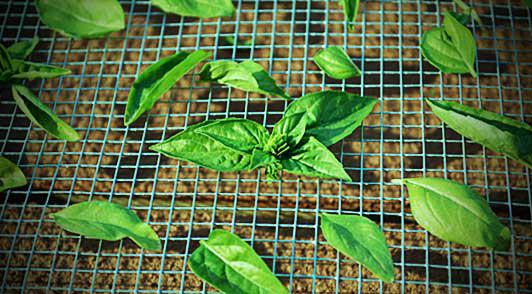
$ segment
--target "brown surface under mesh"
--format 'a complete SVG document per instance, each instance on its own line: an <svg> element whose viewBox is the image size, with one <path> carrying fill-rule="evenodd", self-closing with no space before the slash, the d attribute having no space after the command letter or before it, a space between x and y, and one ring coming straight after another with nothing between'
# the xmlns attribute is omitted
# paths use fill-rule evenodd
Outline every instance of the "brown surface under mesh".
<svg viewBox="0 0 532 294"><path fill-rule="evenodd" d="M467 285L504 288L530 289L532 265L530 255L530 181L522 166L474 143L462 141L462 137L447 128L442 131L439 121L419 99L423 97L468 98L462 103L483 108L508 115L526 114L525 121L532 123L531 91L519 91L519 87L531 84L530 26L525 9L508 9L504 0L491 12L488 6L479 9L488 30L476 31L479 60L499 60L500 64L479 61L480 80L464 75L440 75L426 62L419 62L419 35L431 26L418 26L419 11L435 12L436 5L365 2L364 29L365 35L328 35L324 32L344 33L343 15L337 2L298 3L259 1L243 4L242 8L269 10L263 13L241 12L238 33L260 34L253 43L272 47L247 50L218 47L213 59L253 58L274 72L273 77L294 97L324 89L340 89L382 99L360 129L331 149L341 158L354 182L349 184L283 175L283 182L266 182L263 173L218 173L150 153L148 146L177 132L179 128L207 119L231 116L246 117L271 126L280 116L287 102L277 99L265 99L258 96L219 86L197 83L192 75L187 76L151 110L147 119L144 115L127 132L123 125L123 116L129 88L138 72L149 66L148 62L173 53L175 49L220 46L216 33L233 33L236 25L210 20L198 26L185 26L198 20L162 14L155 7L148 18L146 5L136 4L127 31L116 33L108 40L69 41L40 26L37 35L48 38L39 45L40 50L52 50L50 56L44 51L32 56L32 60L56 62L72 70L73 76L45 81L40 96L46 102L57 101L56 113L75 116L71 123L87 140L68 144L54 140L44 141L44 131L15 128L6 133L11 120L1 119L1 138L7 138L4 152L22 152L20 159L25 173L33 178L29 186L7 196L0 228L0 246L5 252L12 248L8 271L0 271L7 288L49 286L60 292L67 289L138 290L202 290L202 282L186 269L186 278L182 279L185 259L213 227L231 229L244 239L254 237L254 249L271 265L275 255L275 272L280 275L293 273L294 279L280 278L294 292L332 292L337 286L341 291L399 292L403 285L366 280L360 285L359 267L327 246L316 225L316 210L362 211L383 226L396 266L396 279L405 281L404 290L408 292L445 291L468 292ZM447 243L427 234L412 220L407 199L401 199L401 186L380 184L398 178L423 175L449 178L472 185L483 195L488 195L495 213L514 231L514 252L497 254ZM59 205L91 199L107 199L111 196L115 202L132 205L141 218L149 220L164 242L165 252L142 252L131 242L102 242L78 238L62 231L50 221L48 214L57 210ZM364 47L364 77L347 80L345 84L323 77L311 59L321 43L331 45L349 45L349 56L360 58ZM33 5L26 17L14 16L7 23L35 26L38 22ZM2 37L33 36L34 30L5 28ZM30 123L19 114L12 125L26 128ZM3 103L1 114L14 113L14 103ZM422 23L436 23L436 15L423 14ZM0 268L6 268L8 253L0 257ZM497 15L495 31L488 15ZM368 271L362 270L362 279L373 277ZM439 12L452 8L449 4L441 4ZM127 17L132 5L123 4ZM170 212L173 194L176 208ZM483 293L491 290L475 288L475 292ZM310 15L298 11L312 8ZM434 74L419 74L421 68ZM164 31L156 24L167 23ZM526 103L519 103L519 92ZM308 19L324 23L303 22ZM514 42L502 40L511 36Z"/></svg>

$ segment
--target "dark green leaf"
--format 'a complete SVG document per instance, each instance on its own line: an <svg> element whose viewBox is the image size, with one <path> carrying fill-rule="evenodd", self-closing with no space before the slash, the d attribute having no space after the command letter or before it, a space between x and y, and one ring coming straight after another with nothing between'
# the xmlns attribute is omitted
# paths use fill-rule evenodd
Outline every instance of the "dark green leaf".
<svg viewBox="0 0 532 294"><path fill-rule="evenodd" d="M475 41L471 32L450 14L446 11L444 22L444 29L438 28L434 28L424 33L421 42L421 50L424 57L433 65L445 73L469 73L474 77L478 77L474 68L474 64L476 53L476 46Z"/></svg>
<svg viewBox="0 0 532 294"><path fill-rule="evenodd" d="M0 156L0 192L2 192L9 189L26 185L27 181L23 173L18 166L17 166L5 157Z"/></svg>
<svg viewBox="0 0 532 294"><path fill-rule="evenodd" d="M253 127L240 127L237 125L250 122L244 119L228 119L224 120L215 120L207 121L194 125L166 140L158 144L151 146L150 149L172 158L189 161L201 166L218 171L236 171L249 170L254 168L257 161L254 157L250 147L260 142L260 138L263 136L263 132L258 126L255 134L251 134ZM204 128L210 125L219 123L221 121L227 121L223 126L225 133L221 132L216 132L212 129ZM237 138L240 134L239 142L234 142L228 143L229 138ZM204 132L209 133L209 136L196 131L202 127ZM216 139L212 138L216 135Z"/></svg>
<svg viewBox="0 0 532 294"><path fill-rule="evenodd" d="M231 0L151 0L152 4L167 13L171 13L183 16L189 16L202 18L221 17L225 16L230 17L234 14L235 10Z"/></svg>
<svg viewBox="0 0 532 294"><path fill-rule="evenodd" d="M31 121L42 128L51 135L57 138L69 141L76 141L80 139L79 134L69 125L63 121L56 115L43 103L26 87L22 85L12 85L12 95L17 105Z"/></svg>
<svg viewBox="0 0 532 294"><path fill-rule="evenodd" d="M145 111L150 110L163 94L170 90L175 83L199 63L210 56L210 53L201 50L190 53L188 52L180 52L171 56L162 59L152 65L145 70L141 74L134 83L129 95L124 120L125 125L129 125L141 116Z"/></svg>
<svg viewBox="0 0 532 294"><path fill-rule="evenodd" d="M250 60L239 63L222 60L208 63L201 69L200 76L202 81L213 81L246 91L260 93L269 96L281 97L287 99L291 97L276 85L274 80L267 73L262 66Z"/></svg>
<svg viewBox="0 0 532 294"><path fill-rule="evenodd" d="M524 4L529 8L532 8L532 0L523 0Z"/></svg>
<svg viewBox="0 0 532 294"><path fill-rule="evenodd" d="M36 0L36 5L41 21L49 27L67 36L78 38L96 38L104 36L112 32L118 31L125 28L125 17L121 6L117 0L64 0L60 1L54 0Z"/></svg>
<svg viewBox="0 0 532 294"><path fill-rule="evenodd" d="M9 53L5 47L1 43L0 45L0 70L4 72L9 71L13 71L12 59L11 58Z"/></svg>
<svg viewBox="0 0 532 294"><path fill-rule="evenodd" d="M161 244L159 238L152 228L141 220L134 212L120 205L108 202L100 201L89 201L72 205L56 213L52 214L55 222L65 230L71 232L76 233L88 238L95 239L101 239L111 241L116 241L128 237L141 247L148 250L161 250Z"/></svg>
<svg viewBox="0 0 532 294"><path fill-rule="evenodd" d="M251 47L253 44L253 40L250 38L244 40L240 39L239 39L235 41L235 38L232 36L227 36L223 39L225 44L235 46L235 44L238 48L243 47Z"/></svg>
<svg viewBox="0 0 532 294"><path fill-rule="evenodd" d="M246 242L242 241L239 237L231 233L221 230L215 230L210 233L208 241L201 241L199 247L190 255L189 265L192 271L200 278L215 288L227 293L236 294L269 293L273 294L282 293L289 293L282 283L278 280L265 263Z"/></svg>
<svg viewBox="0 0 532 294"><path fill-rule="evenodd" d="M356 19L358 13L359 5L360 0L339 0L340 4L343 8L346 21L346 23L348 26L349 31L353 31L354 29L354 23Z"/></svg>
<svg viewBox="0 0 532 294"><path fill-rule="evenodd" d="M7 48L7 50L12 59L16 59L23 60L25 59L33 52L39 41L39 37L34 37L32 40L28 41L22 41L14 44Z"/></svg>
<svg viewBox="0 0 532 294"><path fill-rule="evenodd" d="M431 100L426 99L427 102L436 116L458 133L492 150L502 153L515 160L531 168L532 168L532 127L525 123L517 121L511 119L495 113L462 105L457 103Z"/></svg>
<svg viewBox="0 0 532 294"><path fill-rule="evenodd" d="M410 198L410 204L413 216L422 227L432 234L444 240L458 243L466 246L494 248L498 250L507 250L510 244L511 234L507 227L502 225L485 200L473 190L466 186L450 180L435 178L412 178L401 181L408 187Z"/></svg>
<svg viewBox="0 0 532 294"><path fill-rule="evenodd" d="M334 178L351 181L350 176L345 171L341 163L336 158L333 153L328 150L326 146L313 137L303 138L300 146L296 150L291 150L287 159L282 159L281 162L283 170L293 174L313 177L326 178Z"/></svg>
<svg viewBox="0 0 532 294"><path fill-rule="evenodd" d="M361 71L352 61L345 51L341 48L337 46L332 46L325 49L319 50L314 56L314 61L321 70L328 76L335 79L346 79L357 76L361 76Z"/></svg>
<svg viewBox="0 0 532 294"><path fill-rule="evenodd" d="M16 79L42 79L53 78L71 74L71 71L67 69L49 65L18 60L14 59L12 62L15 73L10 77Z"/></svg>
<svg viewBox="0 0 532 294"><path fill-rule="evenodd" d="M277 155L280 155L291 148L295 148L299 144L305 133L307 121L307 116L305 112L299 112L288 115L284 115L275 125L266 147L267 150Z"/></svg>
<svg viewBox="0 0 532 294"><path fill-rule="evenodd" d="M327 146L334 144L352 133L357 127L361 125L363 119L370 114L375 104L378 100L373 98L363 97L357 95L344 92L334 91L325 91L308 94L291 103L285 112L285 116L300 112L307 112L307 121L306 134L314 137Z"/></svg>
<svg viewBox="0 0 532 294"><path fill-rule="evenodd" d="M374 222L362 216L348 215L341 215L327 214L323 213L321 216L321 229L324 236L328 243L337 250L363 265L376 276L386 282L392 283L394 277L394 267L392 257L386 243L385 236Z"/></svg>

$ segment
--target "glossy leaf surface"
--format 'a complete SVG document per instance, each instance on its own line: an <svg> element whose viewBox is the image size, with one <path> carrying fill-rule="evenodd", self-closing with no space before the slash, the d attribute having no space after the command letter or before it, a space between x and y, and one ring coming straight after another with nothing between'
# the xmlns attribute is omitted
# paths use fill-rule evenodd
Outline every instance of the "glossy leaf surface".
<svg viewBox="0 0 532 294"><path fill-rule="evenodd" d="M314 61L321 70L328 76L335 79L346 79L357 76L361 75L360 69L353 63L351 59L343 49L337 46L332 46L325 49L319 50L314 56Z"/></svg>

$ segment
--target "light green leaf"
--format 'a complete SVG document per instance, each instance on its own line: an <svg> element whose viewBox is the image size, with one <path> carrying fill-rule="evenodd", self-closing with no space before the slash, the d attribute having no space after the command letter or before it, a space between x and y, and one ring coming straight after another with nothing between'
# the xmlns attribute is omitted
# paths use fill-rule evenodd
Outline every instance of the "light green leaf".
<svg viewBox="0 0 532 294"><path fill-rule="evenodd" d="M253 44L253 40L251 38L245 39L237 39L236 41L234 36L227 36L223 39L226 44L238 47L238 48L243 47L248 47L245 49L249 49Z"/></svg>
<svg viewBox="0 0 532 294"><path fill-rule="evenodd" d="M69 125L63 121L55 114L43 103L25 86L16 84L12 86L12 95L17 105L31 121L39 126L52 136L69 141L77 141L80 139L80 135Z"/></svg>
<svg viewBox="0 0 532 294"><path fill-rule="evenodd" d="M223 17L223 16L230 17L234 14L235 10L231 0L151 0L152 4L167 13L171 13L183 16L189 16L202 18Z"/></svg>
<svg viewBox="0 0 532 294"><path fill-rule="evenodd" d="M251 120L235 118L229 118L225 119L217 120L211 123L196 129L196 133L205 135L218 142L230 148L245 152L251 152L256 148L263 148L267 141L269 135L267 130L261 125Z"/></svg>
<svg viewBox="0 0 532 294"><path fill-rule="evenodd" d="M353 63L351 59L343 49L337 46L332 46L325 49L319 50L314 56L314 61L321 70L328 76L335 79L346 79L357 76L361 75L360 69Z"/></svg>
<svg viewBox="0 0 532 294"><path fill-rule="evenodd" d="M307 121L307 116L305 112L298 112L287 115L284 115L274 126L273 130L266 147L267 150L277 155L280 155L292 148L295 148L299 143L305 134Z"/></svg>
<svg viewBox="0 0 532 294"><path fill-rule="evenodd" d="M71 74L71 71L67 69L49 65L19 60L14 59L12 62L15 73L10 78L17 79L45 79L58 77Z"/></svg>
<svg viewBox="0 0 532 294"><path fill-rule="evenodd" d="M201 70L200 75L202 81L213 81L246 91L260 93L268 96L281 97L286 99L290 99L290 96L277 86L275 82L267 73L262 66L250 60L239 63L232 61L221 60L207 63Z"/></svg>
<svg viewBox="0 0 532 294"><path fill-rule="evenodd" d="M337 215L321 213L321 229L324 236L328 243L333 247L362 265L383 281L391 283L394 278L394 266L391 254L386 243L385 236L374 222L362 216L348 215Z"/></svg>
<svg viewBox="0 0 532 294"><path fill-rule="evenodd" d="M0 156L0 192L2 192L9 189L26 185L27 181L23 173L18 166L17 166L5 157Z"/></svg>
<svg viewBox="0 0 532 294"><path fill-rule="evenodd" d="M484 26L482 21L476 10L468 6L467 4L460 0L452 0L463 10L464 10L466 15L469 15L469 17L474 19L477 23L481 29L484 29ZM466 24L461 22L462 24L466 25Z"/></svg>
<svg viewBox="0 0 532 294"><path fill-rule="evenodd" d="M426 99L434 114L455 131L463 136L472 140L494 151L502 153L515 160L531 168L532 168L532 127L528 124L511 119L495 113L480 109L473 108L453 102L438 101Z"/></svg>
<svg viewBox="0 0 532 294"><path fill-rule="evenodd" d="M39 41L39 37L34 37L32 40L28 41L24 41L18 42L8 47L7 50L12 59L16 59L23 60L25 59L33 52Z"/></svg>
<svg viewBox="0 0 532 294"><path fill-rule="evenodd" d="M125 16L121 6L117 0L64 0L60 1L54 0L36 0L35 2L41 21L49 27L67 36L77 38L97 38L102 37L112 32L118 31L125 28Z"/></svg>
<svg viewBox="0 0 532 294"><path fill-rule="evenodd" d="M360 96L344 92L334 91L324 91L309 94L302 97L291 103L285 112L286 116L299 112L303 112L307 113L307 118L306 135L314 137L327 146L331 145L341 140L352 133L356 128L360 126L364 118L370 114L375 104L379 101L373 98Z"/></svg>
<svg viewBox="0 0 532 294"><path fill-rule="evenodd" d="M348 30L353 32L354 28L354 23L356 19L358 13L359 5L360 0L339 0L340 4L343 8L346 21L347 26L348 24Z"/></svg>
<svg viewBox="0 0 532 294"><path fill-rule="evenodd" d="M282 283L278 280L265 263L246 242L242 241L239 237L231 233L221 230L215 230L210 233L208 241L200 241L200 246L190 255L189 265L192 271L200 278L217 289L227 293L236 294L240 293L245 294L250 294L254 293L261 294L270 293L272 294L289 293Z"/></svg>
<svg viewBox="0 0 532 294"><path fill-rule="evenodd" d="M446 241L455 242L466 246L495 248L497 250L507 250L510 244L511 234L507 227L502 225L485 200L473 190L466 186L450 180L435 178L410 178L402 181L408 188L412 213L417 222L430 233Z"/></svg>
<svg viewBox="0 0 532 294"><path fill-rule="evenodd" d="M89 201L72 205L58 212L51 215L56 223L65 230L71 232L76 233L88 238L115 241L128 237L141 247L148 250L161 250L161 244L159 238L152 228L141 220L134 212L120 205L108 202L100 201Z"/></svg>
<svg viewBox="0 0 532 294"><path fill-rule="evenodd" d="M256 143L255 138L261 138L261 133L254 136L248 135L247 139L254 138L244 145L242 141L237 145L244 147L240 148L234 148L232 144L227 144L226 139L230 137L236 137L236 135L226 133L223 138L220 134L215 140L211 136L216 132L209 130L210 136L197 132L198 129L218 122L221 120L210 120L194 125L166 140L150 147L150 149L169 157L188 161L207 168L219 171L240 171L253 169L256 162L253 157L253 153L246 148ZM244 128L237 131L250 131ZM234 126L231 130L238 129ZM237 121L231 120L235 123Z"/></svg>
<svg viewBox="0 0 532 294"><path fill-rule="evenodd" d="M163 94L170 90L175 83L199 63L210 56L210 53L201 50L190 53L188 52L180 52L162 59L152 65L142 72L134 83L129 95L124 120L125 125L129 125L137 119L146 111L150 110Z"/></svg>
<svg viewBox="0 0 532 294"><path fill-rule="evenodd" d="M313 137L307 137L309 138L304 138L300 145L297 149L289 151L286 159L281 159L282 169L293 174L300 175L323 178L333 178L351 181L350 176L345 171L341 163L336 158L333 153L328 150L326 146Z"/></svg>
<svg viewBox="0 0 532 294"><path fill-rule="evenodd" d="M474 77L478 77L474 68L474 64L476 53L476 46L475 41L470 31L465 27L449 13L445 12L444 29L438 28L434 28L424 33L421 42L421 50L424 57L433 65L445 73L469 73Z"/></svg>

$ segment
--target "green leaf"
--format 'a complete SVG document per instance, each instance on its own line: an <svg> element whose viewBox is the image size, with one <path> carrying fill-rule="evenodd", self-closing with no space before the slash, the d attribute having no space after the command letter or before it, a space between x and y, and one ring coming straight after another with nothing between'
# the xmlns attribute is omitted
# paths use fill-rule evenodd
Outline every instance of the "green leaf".
<svg viewBox="0 0 532 294"><path fill-rule="evenodd" d="M291 103L285 112L285 116L300 112L307 112L307 118L306 135L313 136L327 146L334 144L352 133L356 128L360 126L364 118L370 114L375 104L379 101L373 98L360 96L344 92L336 91L324 91L309 94L302 97Z"/></svg>
<svg viewBox="0 0 532 294"><path fill-rule="evenodd" d="M467 5L467 4L460 0L452 0L463 10L464 10L466 15L469 15L469 17L474 19L478 24L481 29L484 29L484 27L483 23L475 9L472 8ZM465 25L467 24L463 23L461 23ZM469 23L469 18L468 21Z"/></svg>
<svg viewBox="0 0 532 294"><path fill-rule="evenodd" d="M321 216L321 229L324 236L328 243L337 250L361 264L383 281L391 283L394 278L394 266L391 254L386 243L385 236L374 222L365 217L352 215L337 215L324 213L319 215Z"/></svg>
<svg viewBox="0 0 532 294"><path fill-rule="evenodd" d="M7 48L7 50L12 59L16 59L23 60L25 59L33 52L39 41L39 37L34 37L32 40L28 41L24 41L18 42L14 44Z"/></svg>
<svg viewBox="0 0 532 294"><path fill-rule="evenodd" d="M5 72L9 71L13 71L12 59L11 58L9 53L5 47L1 43L0 45L0 70Z"/></svg>
<svg viewBox="0 0 532 294"><path fill-rule="evenodd" d="M201 241L199 247L190 255L189 265L192 271L200 278L215 288L225 293L237 294L238 293L248 294L255 293L269 293L273 294L282 293L290 293L275 276L266 264L248 244L235 235L223 230L215 230L211 232L207 241Z"/></svg>
<svg viewBox="0 0 532 294"><path fill-rule="evenodd" d="M326 178L334 178L351 181L350 176L345 171L341 163L336 158L333 153L328 150L326 146L313 137L309 137L305 139L297 149L289 151L289 156L285 159L281 159L282 169L293 174L313 177Z"/></svg>
<svg viewBox="0 0 532 294"><path fill-rule="evenodd" d="M23 173L18 166L17 166L5 157L0 156L0 192L2 192L9 189L26 185L27 181Z"/></svg>
<svg viewBox="0 0 532 294"><path fill-rule="evenodd" d="M480 109L476 109L453 102L436 101L427 99L426 101L431 108L434 114L455 131L463 136L472 140L494 151L502 153L515 160L531 168L532 168L532 127L528 124L511 119L495 113Z"/></svg>
<svg viewBox="0 0 532 294"><path fill-rule="evenodd" d="M346 79L357 76L361 76L361 71L352 61L345 51L341 48L337 46L332 46L325 49L319 50L314 56L314 61L321 70L328 76L335 79Z"/></svg>
<svg viewBox="0 0 532 294"><path fill-rule="evenodd" d="M63 121L55 114L43 103L25 86L16 84L12 86L12 95L17 105L31 121L42 128L51 135L57 138L69 141L77 141L80 139L80 135L69 125Z"/></svg>
<svg viewBox="0 0 532 294"><path fill-rule="evenodd" d="M239 39L235 40L235 37L231 36L227 36L223 38L224 43L225 43L229 45L234 46L236 45L238 48L243 47L249 47L245 49L248 49L253 45L253 41L251 38L245 39Z"/></svg>
<svg viewBox="0 0 532 294"><path fill-rule="evenodd" d="M275 124L265 149L277 155L281 155L282 154L291 148L295 148L299 143L305 134L307 121L307 116L305 112L299 112L285 115Z"/></svg>
<svg viewBox="0 0 532 294"><path fill-rule="evenodd" d="M162 59L153 64L143 71L134 83L129 95L124 120L125 125L129 125L137 119L146 111L150 110L163 94L170 90L176 82L203 60L210 57L210 53L201 50L190 53L188 52L180 52Z"/></svg>
<svg viewBox="0 0 532 294"><path fill-rule="evenodd" d="M277 86L275 82L268 74L261 65L249 60L239 63L232 61L220 60L207 63L201 70L200 75L202 81L213 81L246 91L260 93L268 96L281 97L286 99L290 99L290 96Z"/></svg>
<svg viewBox="0 0 532 294"><path fill-rule="evenodd" d="M53 0L36 0L35 2L41 21L49 27L67 36L77 38L95 38L102 37L112 32L118 31L125 28L125 16L121 6L117 0L65 0L61 1Z"/></svg>
<svg viewBox="0 0 532 294"><path fill-rule="evenodd" d="M231 0L151 0L151 3L165 12L185 16L189 16L202 18L223 17L230 17L234 14L235 10Z"/></svg>
<svg viewBox="0 0 532 294"><path fill-rule="evenodd" d="M410 198L410 204L413 216L422 227L432 234L446 241L455 242L463 245L477 247L489 247L498 250L507 250L510 244L511 234L507 227L502 225L487 203L478 193L466 186L447 179L433 178L411 178L401 181L408 187Z"/></svg>
<svg viewBox="0 0 532 294"><path fill-rule="evenodd" d="M523 2L528 8L532 8L532 0L523 0Z"/></svg>
<svg viewBox="0 0 532 294"><path fill-rule="evenodd" d="M57 224L67 231L79 234L85 237L93 239L100 239L110 241L116 241L128 237L141 247L148 250L161 250L161 244L159 238L152 228L141 220L134 212L120 205L108 202L100 201L89 201L72 205L58 212L51 215Z"/></svg>
<svg viewBox="0 0 532 294"><path fill-rule="evenodd" d="M448 12L460 23L465 26L471 21L471 16L470 14L462 13L458 13L451 11Z"/></svg>
<svg viewBox="0 0 532 294"><path fill-rule="evenodd" d="M251 152L256 148L263 148L269 136L268 131L261 125L251 120L235 118L228 118L226 119L217 120L210 124L197 128L195 132L204 135L205 135L218 142L230 148L245 152Z"/></svg>
<svg viewBox="0 0 532 294"><path fill-rule="evenodd" d="M346 21L347 26L348 24L348 30L353 32L354 28L354 23L356 19L358 13L359 5L360 0L339 0L340 4L343 8Z"/></svg>
<svg viewBox="0 0 532 294"><path fill-rule="evenodd" d="M227 119L227 124L221 124L224 129L225 133L221 131L216 132L213 129L203 128L212 124L217 124L224 120L213 120L207 121L194 125L166 140L150 147L150 149L169 157L192 162L200 166L219 171L237 171L250 170L256 167L256 159L253 158L253 153L249 147L259 143L259 139L263 136L262 132L258 128L256 134L250 134L250 127L237 127L237 125L247 121L243 119ZM238 142L228 143L228 138L235 138L242 135ZM197 131L201 128L203 133ZM232 127L227 125L232 123Z"/></svg>
<svg viewBox="0 0 532 294"><path fill-rule="evenodd" d="M423 55L429 62L440 70L445 73L469 73L474 77L478 77L474 68L474 64L476 53L476 46L474 38L470 31L457 20L448 12L445 12L444 29L438 28L434 28L424 33L421 42L421 50Z"/></svg>
<svg viewBox="0 0 532 294"><path fill-rule="evenodd" d="M10 77L16 79L45 79L58 77L71 74L71 70L67 69L49 65L19 60L14 59L12 62L15 73Z"/></svg>

